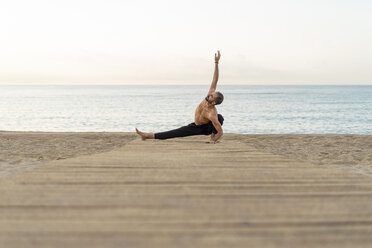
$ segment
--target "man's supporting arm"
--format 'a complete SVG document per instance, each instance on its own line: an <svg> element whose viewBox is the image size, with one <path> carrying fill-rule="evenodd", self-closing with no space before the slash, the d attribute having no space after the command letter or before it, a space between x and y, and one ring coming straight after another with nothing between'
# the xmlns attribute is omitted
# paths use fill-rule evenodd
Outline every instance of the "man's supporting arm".
<svg viewBox="0 0 372 248"><path fill-rule="evenodd" d="M215 65L213 78L208 94L209 95L214 92L216 91L216 87L218 80L219 74L219 70L218 65L220 57L220 51L217 51L217 54L215 54Z"/></svg>
<svg viewBox="0 0 372 248"><path fill-rule="evenodd" d="M211 136L210 143L215 143L221 138L223 134L223 130L221 125L219 121L218 120L217 114L216 116L210 119L217 132L217 133L213 135L213 133Z"/></svg>

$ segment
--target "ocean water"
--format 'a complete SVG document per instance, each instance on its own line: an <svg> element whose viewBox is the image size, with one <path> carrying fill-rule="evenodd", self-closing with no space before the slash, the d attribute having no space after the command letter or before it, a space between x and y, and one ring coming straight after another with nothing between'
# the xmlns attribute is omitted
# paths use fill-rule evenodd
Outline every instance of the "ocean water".
<svg viewBox="0 0 372 248"><path fill-rule="evenodd" d="M133 132L136 126L143 131L154 132L163 131L179 127L193 122L195 108L205 96L208 90L208 85L191 86L0 86L0 130L19 131L32 131L81 132L85 131L94 132L100 131L113 132ZM231 86L219 85L217 89L224 94L225 100L221 105L217 106L218 112L224 116L225 120L223 127L225 132L234 133L256 134L313 133L319 134L330 133L372 134L372 86Z"/></svg>

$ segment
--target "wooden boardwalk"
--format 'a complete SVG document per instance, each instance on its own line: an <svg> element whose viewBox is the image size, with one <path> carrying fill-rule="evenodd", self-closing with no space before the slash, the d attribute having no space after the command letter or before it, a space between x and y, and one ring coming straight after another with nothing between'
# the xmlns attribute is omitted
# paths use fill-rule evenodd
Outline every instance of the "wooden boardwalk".
<svg viewBox="0 0 372 248"><path fill-rule="evenodd" d="M56 161L24 173L0 179L0 247L38 247L212 247L372 247L372 179L369 177L292 160L276 155L260 152L237 140L227 139L217 145L204 145L205 136L163 141L145 141L135 140L118 150L95 155Z"/></svg>

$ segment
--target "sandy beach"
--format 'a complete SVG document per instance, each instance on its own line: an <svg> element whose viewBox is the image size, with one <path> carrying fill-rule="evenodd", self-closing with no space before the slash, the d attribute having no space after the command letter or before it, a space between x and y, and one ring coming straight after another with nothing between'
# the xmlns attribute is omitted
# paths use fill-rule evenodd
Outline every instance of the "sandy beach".
<svg viewBox="0 0 372 248"><path fill-rule="evenodd" d="M1 161L14 169L0 177L0 247L7 247L214 247L370 247L372 240L372 182L370 173L371 136L365 135L248 135L226 134L218 145L205 144L206 137L198 136L163 141L157 140L142 141L132 133L25 133L1 132ZM41 155L43 162L27 170L27 162L38 162Z"/></svg>
<svg viewBox="0 0 372 248"><path fill-rule="evenodd" d="M0 177L6 175L26 170L50 161L110 151L121 147L138 137L133 133L59 133L37 132L6 132L2 131L0 134ZM243 142L261 151L284 156L288 158L341 169L353 172L360 173L372 176L372 135L362 135L338 134L318 135L310 134L306 135L276 134L253 135L231 134L225 134L224 140L234 140Z"/></svg>
<svg viewBox="0 0 372 248"><path fill-rule="evenodd" d="M232 136L261 151L281 155L290 158L330 167L338 168L352 172L360 173L372 176L372 135L331 134L322 135L312 134L273 134L269 135L250 135Z"/></svg>
<svg viewBox="0 0 372 248"><path fill-rule="evenodd" d="M64 133L32 132L8 132L0 131L0 177L27 170L53 160L59 160L78 156L104 152L119 148L137 137L134 133Z"/></svg>

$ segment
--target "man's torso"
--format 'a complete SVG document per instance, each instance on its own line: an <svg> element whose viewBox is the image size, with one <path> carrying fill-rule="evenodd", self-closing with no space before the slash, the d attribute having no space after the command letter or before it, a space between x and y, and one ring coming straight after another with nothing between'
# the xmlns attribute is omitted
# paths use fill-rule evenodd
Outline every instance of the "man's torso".
<svg viewBox="0 0 372 248"><path fill-rule="evenodd" d="M217 111L215 107L211 108L208 108L208 102L204 99L198 106L195 111L195 123L196 125L200 125L208 123L210 120L210 116L213 115L217 115Z"/></svg>

